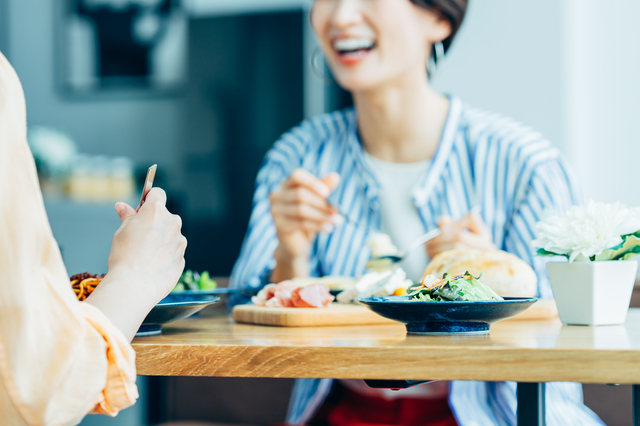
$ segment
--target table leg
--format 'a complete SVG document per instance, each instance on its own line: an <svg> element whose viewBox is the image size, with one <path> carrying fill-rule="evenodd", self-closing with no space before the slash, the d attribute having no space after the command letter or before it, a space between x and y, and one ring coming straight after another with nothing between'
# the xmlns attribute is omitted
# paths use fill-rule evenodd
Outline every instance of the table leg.
<svg viewBox="0 0 640 426"><path fill-rule="evenodd" d="M640 426L640 385L632 385L632 393L633 415L633 426Z"/></svg>
<svg viewBox="0 0 640 426"><path fill-rule="evenodd" d="M169 420L169 407L170 395L168 394L169 390L169 377L155 376L147 376L146 381L147 403L146 424L154 424L163 423Z"/></svg>
<svg viewBox="0 0 640 426"><path fill-rule="evenodd" d="M546 424L545 411L545 383L519 383L517 385L517 422L518 426L543 426Z"/></svg>

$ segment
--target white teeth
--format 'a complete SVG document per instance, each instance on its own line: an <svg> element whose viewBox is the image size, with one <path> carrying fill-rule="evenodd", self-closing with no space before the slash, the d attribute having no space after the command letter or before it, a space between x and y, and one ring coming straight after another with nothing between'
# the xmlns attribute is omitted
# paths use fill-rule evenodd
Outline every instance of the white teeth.
<svg viewBox="0 0 640 426"><path fill-rule="evenodd" d="M344 39L341 39L334 41L333 46L335 50L342 51L350 51L362 49L371 49L374 45L374 40L366 38L348 38Z"/></svg>

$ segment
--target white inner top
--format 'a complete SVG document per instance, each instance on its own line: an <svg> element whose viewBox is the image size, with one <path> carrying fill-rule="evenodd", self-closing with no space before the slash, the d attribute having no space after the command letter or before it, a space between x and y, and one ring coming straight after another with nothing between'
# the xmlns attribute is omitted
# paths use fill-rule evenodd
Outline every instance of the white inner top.
<svg viewBox="0 0 640 426"><path fill-rule="evenodd" d="M375 158L364 151L365 159L368 163L380 185L379 200L381 219L381 231L389 235L393 243L401 250L406 250L411 243L425 232L424 226L414 203L412 193L415 186L431 164L430 160L411 163L394 163ZM371 389L361 380L341 380L344 385L359 394L387 399L404 398L436 398L446 396L448 392L448 382L436 382L400 391L393 391L389 389ZM418 248L409 254L399 265L407 272L407 277L416 282L420 279L428 261L425 249Z"/></svg>
<svg viewBox="0 0 640 426"><path fill-rule="evenodd" d="M368 162L380 186L379 201L381 217L381 231L389 235L393 243L402 251L406 250L415 239L425 233L425 229L417 208L414 203L412 193L415 186L431 164L430 160L411 163L394 163L378 159L365 152L365 158ZM407 272L407 277L416 282L420 280L428 261L425 249L418 248L409 254L399 265Z"/></svg>

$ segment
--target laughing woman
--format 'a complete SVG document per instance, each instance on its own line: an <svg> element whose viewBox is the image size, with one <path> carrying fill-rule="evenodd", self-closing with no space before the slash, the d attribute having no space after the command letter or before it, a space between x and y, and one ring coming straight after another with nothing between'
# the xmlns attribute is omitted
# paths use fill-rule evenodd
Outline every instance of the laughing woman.
<svg viewBox="0 0 640 426"><path fill-rule="evenodd" d="M430 86L424 64L441 59L463 21L467 0L316 0L312 10L312 24L337 83L352 93L355 107L307 120L283 136L268 153L257 180L253 212L241 254L232 274L232 284L239 288L258 288L268 281L275 282L298 276L362 275L370 253L365 247L369 226L389 234L396 245L405 248L413 238L439 226L443 232L402 264L411 279L418 279L430 257L449 248L504 249L533 264L539 276L539 297L552 297L544 265L533 262L531 255L534 224L546 209L560 211L580 201L572 176L559 151L538 133L508 118L468 107L458 97L439 94ZM360 381L298 380L294 389L287 422L296 424L307 423L339 426L351 424L470 425L516 425L515 383L458 382L426 384L408 393L390 394L369 389ZM547 386L547 421L551 426L601 424L599 418L583 405L580 384L556 383ZM345 223L332 205L338 205L351 220ZM481 214L470 212L479 205Z"/></svg>

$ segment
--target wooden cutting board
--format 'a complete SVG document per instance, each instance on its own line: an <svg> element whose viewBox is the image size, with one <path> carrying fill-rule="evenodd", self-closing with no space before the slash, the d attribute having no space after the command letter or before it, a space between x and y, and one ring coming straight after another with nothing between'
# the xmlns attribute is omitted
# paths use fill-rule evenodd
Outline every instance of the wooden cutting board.
<svg viewBox="0 0 640 426"><path fill-rule="evenodd" d="M532 305L526 310L515 316L507 319L508 320L548 320L553 319L558 317L558 313L556 304L554 300L545 299L541 299Z"/></svg>
<svg viewBox="0 0 640 426"><path fill-rule="evenodd" d="M350 325L375 324L387 324L396 322L377 315L364 306L357 305L333 303L327 308L272 308L250 305L238 305L234 307L232 313L233 318L236 322L264 325L295 327L315 326ZM539 300L526 310L519 314L506 320L548 320L558 317L556 305L553 300Z"/></svg>
<svg viewBox="0 0 640 426"><path fill-rule="evenodd" d="M364 306L360 305L351 305L332 303L328 308L278 308L248 305L238 305L233 308L232 315L234 320L238 322L265 325L296 327L309 326L353 325L370 324L388 324L396 322L377 315Z"/></svg>

